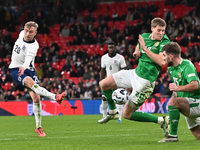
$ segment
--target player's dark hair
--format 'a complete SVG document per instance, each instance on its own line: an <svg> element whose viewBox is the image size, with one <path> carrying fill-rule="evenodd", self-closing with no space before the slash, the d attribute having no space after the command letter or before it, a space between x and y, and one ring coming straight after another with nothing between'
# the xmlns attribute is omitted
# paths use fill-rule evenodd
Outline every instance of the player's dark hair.
<svg viewBox="0 0 200 150"><path fill-rule="evenodd" d="M166 23L165 20L164 20L161 18L157 18L159 17L155 18L151 21L151 27L162 26L162 27L166 27Z"/></svg>
<svg viewBox="0 0 200 150"><path fill-rule="evenodd" d="M111 41L107 44L110 45L114 45L115 47L115 43L112 41Z"/></svg>
<svg viewBox="0 0 200 150"><path fill-rule="evenodd" d="M181 49L177 42L171 42L167 44L162 48L162 51L164 51L168 54L172 54L176 57L179 57L181 54Z"/></svg>

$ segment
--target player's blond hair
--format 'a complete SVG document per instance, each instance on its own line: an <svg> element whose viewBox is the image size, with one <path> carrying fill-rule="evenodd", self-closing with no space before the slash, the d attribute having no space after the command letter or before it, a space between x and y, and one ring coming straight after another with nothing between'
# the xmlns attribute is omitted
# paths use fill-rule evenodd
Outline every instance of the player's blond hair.
<svg viewBox="0 0 200 150"><path fill-rule="evenodd" d="M166 27L166 23L165 20L161 19L163 18L156 17L158 18L154 18L151 22L151 27L155 27L154 28L157 26L159 26Z"/></svg>
<svg viewBox="0 0 200 150"><path fill-rule="evenodd" d="M29 27L27 28L34 27L37 31L38 25L37 23L33 21L30 21L26 23L25 26Z"/></svg>

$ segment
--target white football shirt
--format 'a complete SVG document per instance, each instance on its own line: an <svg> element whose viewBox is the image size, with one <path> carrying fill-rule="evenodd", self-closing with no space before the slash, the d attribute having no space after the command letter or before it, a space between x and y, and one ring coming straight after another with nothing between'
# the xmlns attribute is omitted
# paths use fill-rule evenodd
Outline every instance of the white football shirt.
<svg viewBox="0 0 200 150"><path fill-rule="evenodd" d="M110 57L108 54L108 53L104 55L103 55L101 59L101 68L105 68L106 70L106 75L108 76L119 71L123 68L126 67L126 63L124 57L121 55L117 53L114 57Z"/></svg>
<svg viewBox="0 0 200 150"><path fill-rule="evenodd" d="M24 31L21 31L18 38L15 43L13 48L11 60L11 65L10 63L9 68L18 68L24 65L26 55L27 56L29 56L31 58L30 63L27 68L24 69L32 69L34 67L34 63L35 59L39 46L39 45L35 38L33 41L29 42L24 41L23 39L24 35Z"/></svg>

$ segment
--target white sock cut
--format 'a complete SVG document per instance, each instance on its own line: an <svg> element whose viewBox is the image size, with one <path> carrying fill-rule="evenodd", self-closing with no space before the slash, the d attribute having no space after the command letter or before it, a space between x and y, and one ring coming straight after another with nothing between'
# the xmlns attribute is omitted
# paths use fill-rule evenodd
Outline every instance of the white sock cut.
<svg viewBox="0 0 200 150"><path fill-rule="evenodd" d="M55 96L56 95L48 91L44 88L39 86L38 84L34 84L31 89L36 93L40 95L41 96L43 96L51 99L52 100L56 100Z"/></svg>
<svg viewBox="0 0 200 150"><path fill-rule="evenodd" d="M36 129L37 128L41 127L41 116L42 118L41 113L41 109L42 111L41 107L41 103L33 103L33 112L35 116L36 125Z"/></svg>

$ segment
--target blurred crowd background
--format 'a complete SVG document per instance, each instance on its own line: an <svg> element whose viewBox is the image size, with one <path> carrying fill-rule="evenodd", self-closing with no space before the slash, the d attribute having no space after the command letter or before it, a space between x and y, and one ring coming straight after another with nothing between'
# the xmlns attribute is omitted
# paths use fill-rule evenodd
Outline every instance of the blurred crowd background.
<svg viewBox="0 0 200 150"><path fill-rule="evenodd" d="M155 17L162 17L167 23L166 33L171 40L179 43L182 50L182 57L191 60L197 69L199 76L200 70L200 1L180 0L131 1L121 0L111 1L85 0L71 0L67 1L61 0L9 0L5 1L1 0L0 3L0 68L0 100L4 101L15 100L31 100L31 99L26 89L15 84L12 79L8 67L14 43L23 27L26 22L32 20L38 23L39 26L36 38L40 46L35 62L40 85L54 93L59 93L63 91L67 91L67 99L96 99L101 97L101 91L99 87L99 74L101 67L101 56L107 52L107 43L112 40L116 43L117 52L124 56L129 69L136 68L138 63L132 56L138 39L138 35L145 32L150 32L150 22ZM171 92L169 91L168 86L171 80L167 72L167 67L164 66L156 82L156 86L153 94L159 96L170 96Z"/></svg>

